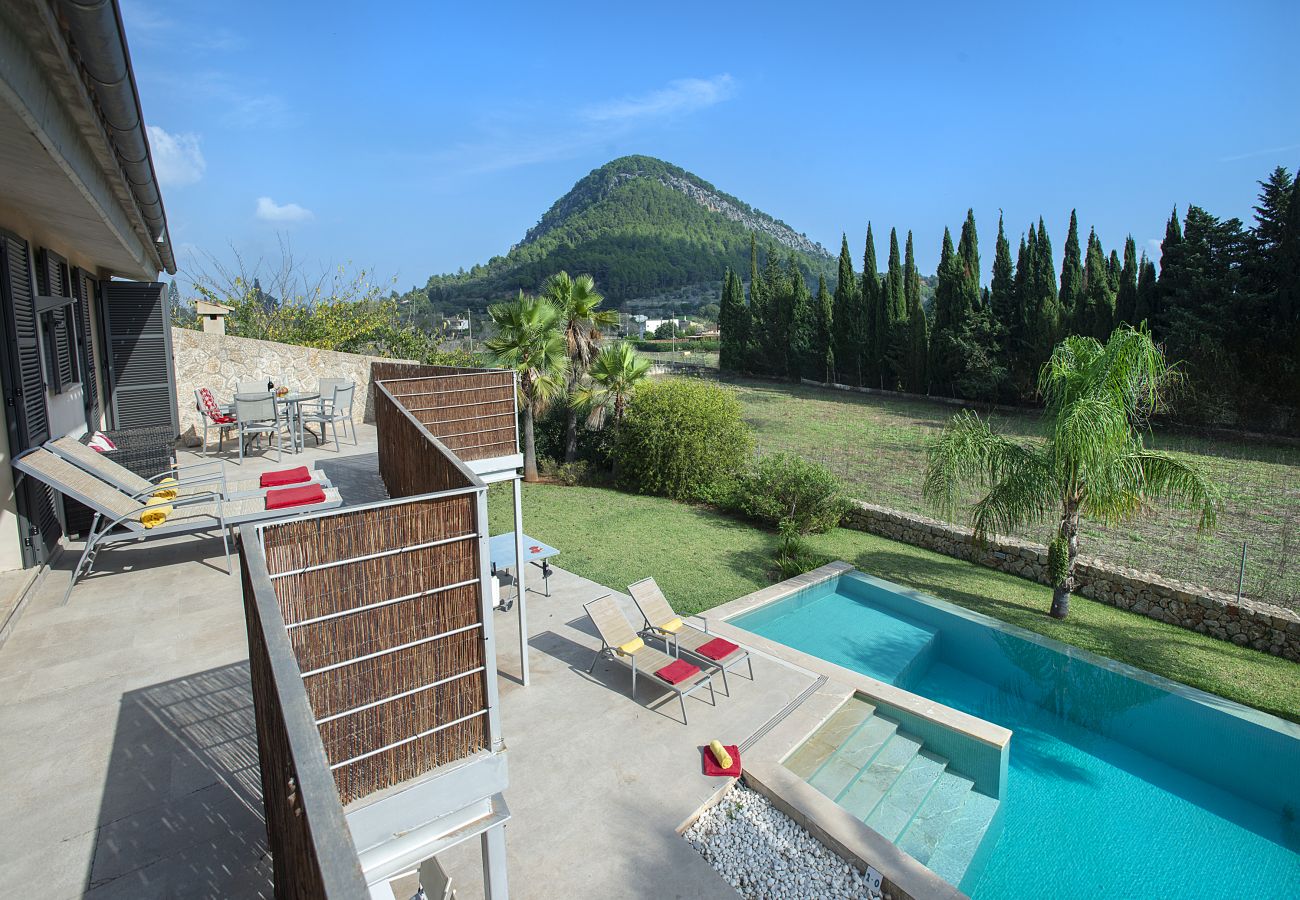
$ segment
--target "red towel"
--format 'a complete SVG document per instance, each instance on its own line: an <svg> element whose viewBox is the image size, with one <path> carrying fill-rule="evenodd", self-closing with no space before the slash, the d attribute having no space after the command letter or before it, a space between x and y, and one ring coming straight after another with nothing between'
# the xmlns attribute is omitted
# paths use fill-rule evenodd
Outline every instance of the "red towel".
<svg viewBox="0 0 1300 900"><path fill-rule="evenodd" d="M306 466L300 466L295 468L264 473L260 476L260 487L267 488L298 484L311 480L311 475Z"/></svg>
<svg viewBox="0 0 1300 900"><path fill-rule="evenodd" d="M666 682L675 685L692 677L701 672L700 668L682 659L678 659L653 673Z"/></svg>
<svg viewBox="0 0 1300 900"><path fill-rule="evenodd" d="M708 776L718 776L735 777L741 775L741 762L738 747L734 745L723 745L725 749L732 759L732 767L725 769L721 769L708 746L702 747L703 757L703 766L704 774Z"/></svg>
<svg viewBox="0 0 1300 900"><path fill-rule="evenodd" d="M266 510L273 510L302 505L324 502L325 496L323 488L318 484L311 484L306 486L277 489L268 491L266 497Z"/></svg>
<svg viewBox="0 0 1300 900"><path fill-rule="evenodd" d="M715 661L721 660L739 649L738 645L720 637L709 641L699 647L696 652L700 655Z"/></svg>

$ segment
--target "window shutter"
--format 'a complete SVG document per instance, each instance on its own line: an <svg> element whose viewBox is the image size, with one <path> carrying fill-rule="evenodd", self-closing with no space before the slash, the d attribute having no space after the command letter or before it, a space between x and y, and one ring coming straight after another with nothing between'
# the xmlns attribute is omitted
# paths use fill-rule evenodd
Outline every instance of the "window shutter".
<svg viewBox="0 0 1300 900"><path fill-rule="evenodd" d="M78 302L77 328L83 388L88 430L93 431L101 427L101 411L98 392L98 371L92 334L92 305L95 301L98 284L85 270L77 268L72 271L72 288Z"/></svg>
<svg viewBox="0 0 1300 900"><path fill-rule="evenodd" d="M0 303L3 307L4 338L2 348L4 365L0 366L8 418L10 451L14 455L40 445L50 437L45 399L30 249L27 242L0 231ZM55 510L53 489L32 478L16 473L15 485L20 523L24 539L24 559L29 566L47 561L60 535L60 525Z"/></svg>
<svg viewBox="0 0 1300 900"><path fill-rule="evenodd" d="M114 429L124 429L169 425L175 434L179 433L175 383L172 359L170 315L165 284L160 283L108 281L101 284L101 303L108 381L110 422Z"/></svg>

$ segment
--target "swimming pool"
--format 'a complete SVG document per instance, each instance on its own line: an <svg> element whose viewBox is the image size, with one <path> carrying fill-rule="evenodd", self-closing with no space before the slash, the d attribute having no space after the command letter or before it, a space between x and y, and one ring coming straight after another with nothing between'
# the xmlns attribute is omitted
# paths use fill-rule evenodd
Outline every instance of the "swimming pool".
<svg viewBox="0 0 1300 900"><path fill-rule="evenodd" d="M1300 727L859 573L848 573L729 620L739 627L1013 730L998 829L990 829L979 858L958 886L978 900L1031 897L1292 897L1300 894Z"/></svg>

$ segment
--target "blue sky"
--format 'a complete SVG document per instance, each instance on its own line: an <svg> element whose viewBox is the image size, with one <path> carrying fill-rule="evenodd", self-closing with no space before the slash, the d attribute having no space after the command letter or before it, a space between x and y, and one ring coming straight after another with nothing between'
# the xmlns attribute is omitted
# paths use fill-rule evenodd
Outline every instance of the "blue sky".
<svg viewBox="0 0 1300 900"><path fill-rule="evenodd" d="M642 152L682 166L836 250L844 230L859 261L867 220L874 221L882 266L889 227L914 230L920 267L933 271L944 226L959 227L968 205L976 211L987 278L1000 208L1013 241L1042 214L1059 255L1072 206L1111 249L1130 232L1151 253L1173 204L1198 203L1217 215L1249 217L1258 179L1276 164L1300 165L1300 106L1289 3L1000 3L994 11L975 3L715 4L389 4L120 0L178 259L190 271L207 256L278 260L281 237L309 268L350 262L406 287L506 251L577 178L614 157Z"/></svg>

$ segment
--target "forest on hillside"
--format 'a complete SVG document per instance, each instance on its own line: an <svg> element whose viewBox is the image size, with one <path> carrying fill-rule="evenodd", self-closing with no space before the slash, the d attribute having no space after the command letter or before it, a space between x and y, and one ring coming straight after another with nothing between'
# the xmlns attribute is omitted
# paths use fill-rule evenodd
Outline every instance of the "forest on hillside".
<svg viewBox="0 0 1300 900"><path fill-rule="evenodd" d="M978 402L1033 403L1037 398L1037 374L1056 344L1067 335L1087 335L1103 341L1121 323L1148 328L1186 377L1171 404L1175 417L1184 422L1295 434L1300 428L1300 181L1279 165L1261 182L1252 224L1220 218L1196 204L1170 215L1158 262L1138 252L1131 234L1121 248L1107 250L1092 229L1084 239L1076 215L1071 212L1059 277L1055 267L1051 237L1043 218L1031 224L1014 251L999 217L990 284L981 285L979 239L974 212L969 210L956 243L945 228L932 299L925 303L910 231L901 250L897 230L890 230L884 271L879 270L873 226L868 224L860 274L845 238L832 288L822 277L813 291L796 261L773 248L764 253L751 239L747 291L742 268L732 267L724 274L720 303L721 367L728 371L954 397Z"/></svg>
<svg viewBox="0 0 1300 900"><path fill-rule="evenodd" d="M430 276L425 285L400 297L416 318L428 321L455 311L485 308L487 304L509 298L521 290L531 293L556 271L592 274L611 307L631 300L656 296L691 286L713 286L724 267L742 267L748 255L750 234L757 231L795 256L806 278L831 271L832 258L806 237L795 233L790 227L677 166L647 156L623 157L593 171L559 199L508 253L456 273Z"/></svg>

